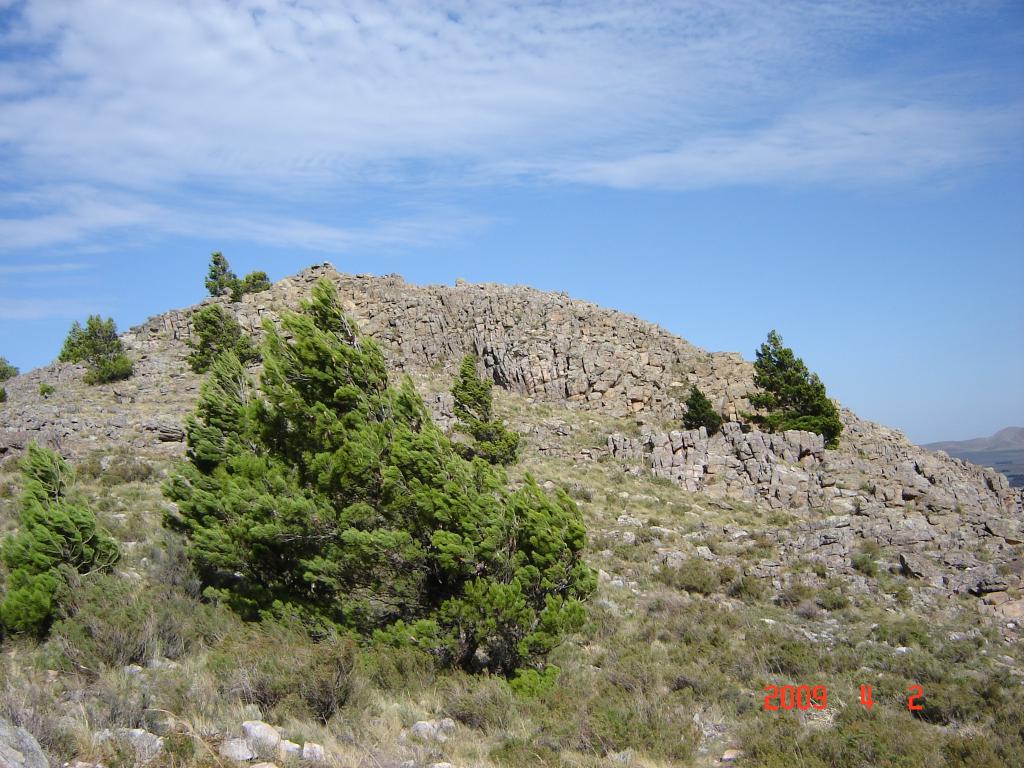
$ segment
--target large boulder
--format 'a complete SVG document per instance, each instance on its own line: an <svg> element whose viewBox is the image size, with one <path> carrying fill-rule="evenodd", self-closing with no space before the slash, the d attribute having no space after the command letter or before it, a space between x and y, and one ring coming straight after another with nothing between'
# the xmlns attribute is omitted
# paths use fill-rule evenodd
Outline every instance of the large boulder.
<svg viewBox="0 0 1024 768"><path fill-rule="evenodd" d="M48 761L36 739L26 730L0 718L0 768L49 768Z"/></svg>

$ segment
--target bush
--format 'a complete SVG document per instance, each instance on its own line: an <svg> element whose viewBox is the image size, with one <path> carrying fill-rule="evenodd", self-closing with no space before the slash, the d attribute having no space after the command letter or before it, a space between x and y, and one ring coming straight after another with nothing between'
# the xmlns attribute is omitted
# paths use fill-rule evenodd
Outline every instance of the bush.
<svg viewBox="0 0 1024 768"><path fill-rule="evenodd" d="M205 285L210 295L216 297L230 295L232 302L240 301L245 294L260 292L271 289L271 284L266 272L262 271L255 271L248 273L244 278L239 279L221 252L212 252Z"/></svg>
<svg viewBox="0 0 1024 768"><path fill-rule="evenodd" d="M195 373L206 373L216 358L227 351L232 351L243 365L259 359L259 355L249 336L244 334L240 326L233 316L223 310L220 305L214 304L200 308L195 312L192 318L195 340L189 343L192 351L188 357L189 366Z"/></svg>
<svg viewBox="0 0 1024 768"><path fill-rule="evenodd" d="M45 398L52 394L56 391L54 386L45 382L41 382L38 388L38 392L40 396Z"/></svg>
<svg viewBox="0 0 1024 768"><path fill-rule="evenodd" d="M8 397L6 389L0 385L0 403L6 402Z"/></svg>
<svg viewBox="0 0 1024 768"><path fill-rule="evenodd" d="M248 628L229 637L213 652L210 664L217 677L223 693L237 697L245 703L258 706L265 717L290 715L298 717L314 717L326 724L349 700L364 682L356 670L358 656L356 644L352 638L331 633L319 642L313 642L301 628L275 622L265 622Z"/></svg>
<svg viewBox="0 0 1024 768"><path fill-rule="evenodd" d="M854 555L851 560L852 566L855 570L867 576L872 577L876 576L878 572L878 567L875 558L870 554L862 552Z"/></svg>
<svg viewBox="0 0 1024 768"><path fill-rule="evenodd" d="M715 435L722 426L722 418L706 397L696 386L692 386L686 404L687 409L683 419L684 427L689 430L704 427L709 435Z"/></svg>
<svg viewBox="0 0 1024 768"><path fill-rule="evenodd" d="M109 318L105 321L98 315L93 315L88 318L85 329L76 320L66 338L59 357L62 362L85 363L88 369L84 379L87 384L100 384L125 379L133 374L133 365L130 359L126 356L113 319Z"/></svg>
<svg viewBox="0 0 1024 768"><path fill-rule="evenodd" d="M389 386L383 355L373 341L359 336L354 323L341 312L335 287L322 280L300 313L284 313L279 330L267 322L260 398L237 358L230 351L215 361L187 427L188 462L179 466L164 490L179 508L165 519L169 527L186 534L188 551L208 597L221 600L245 618L296 616L316 635L349 630L373 636L386 645L423 647L445 663L509 675L541 658L569 631L583 624L582 600L594 590L596 579L581 558L586 535L580 512L564 491L550 498L529 476L517 491L509 491L505 473L481 460L465 461L434 423L408 378L397 388Z"/></svg>
<svg viewBox="0 0 1024 768"><path fill-rule="evenodd" d="M816 599L817 604L824 609L830 611L841 610L847 608L850 604L849 599L837 588L831 588L821 591L818 595Z"/></svg>
<svg viewBox="0 0 1024 768"><path fill-rule="evenodd" d="M265 271L255 271L246 275L241 281L237 281L232 290L232 301L240 301L243 295L261 292L268 290L273 287Z"/></svg>
<svg viewBox="0 0 1024 768"><path fill-rule="evenodd" d="M74 482L74 474L70 466L56 453L31 444L21 464L23 490L20 501L19 530L0 544L0 558L8 569L7 590L0 605L0 621L13 631L43 633L57 614L59 606L67 601L68 580L82 574L99 572L110 568L118 559L118 544L98 527L95 516L88 508L70 499L68 494Z"/></svg>
<svg viewBox="0 0 1024 768"><path fill-rule="evenodd" d="M468 355L463 358L457 379L453 385L454 411L458 420L456 430L472 437L474 442L463 451L467 459L477 455L492 464L510 465L516 462L521 438L517 432L508 429L493 415L492 382L481 379L478 375L475 356Z"/></svg>
<svg viewBox="0 0 1024 768"><path fill-rule="evenodd" d="M794 355L792 349L783 346L781 336L773 329L756 354L754 382L760 391L750 396L750 403L766 412L752 417L755 422L773 432L794 429L814 432L823 436L827 447L836 448L843 428L836 405L828 398L824 384L816 374L810 372L803 361Z"/></svg>
<svg viewBox="0 0 1024 768"><path fill-rule="evenodd" d="M62 611L66 617L52 625L51 640L67 664L79 671L97 675L103 668L120 668L129 664L144 665L151 660L161 658L178 659L200 646L212 644L228 634L235 619L227 612L208 604L203 604L168 585L158 584L141 588L137 583L112 575L97 575L74 590Z"/></svg>
<svg viewBox="0 0 1024 768"><path fill-rule="evenodd" d="M690 592L706 595L712 594L720 587L721 583L719 576L712 566L700 558L690 558L682 563L676 568L671 568L666 565L662 566L657 575L658 579L667 585Z"/></svg>
<svg viewBox="0 0 1024 768"><path fill-rule="evenodd" d="M0 382L6 381L18 375L19 369L11 364L9 362L5 357L0 356Z"/></svg>

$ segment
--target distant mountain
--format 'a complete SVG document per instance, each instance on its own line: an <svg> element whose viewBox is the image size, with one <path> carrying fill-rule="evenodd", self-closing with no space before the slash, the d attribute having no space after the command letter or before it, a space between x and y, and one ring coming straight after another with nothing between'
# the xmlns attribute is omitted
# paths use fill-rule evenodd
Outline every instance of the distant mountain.
<svg viewBox="0 0 1024 768"><path fill-rule="evenodd" d="M926 444L922 446L930 450L942 450L953 455L964 452L1002 451L1009 450L1024 450L1024 427L1007 427L988 437L959 441L945 441Z"/></svg>
<svg viewBox="0 0 1024 768"><path fill-rule="evenodd" d="M989 437L958 441L946 441L927 444L922 447L932 450L942 450L952 456L963 459L984 467L991 467L1004 474L1013 486L1024 487L1024 427L1007 427Z"/></svg>

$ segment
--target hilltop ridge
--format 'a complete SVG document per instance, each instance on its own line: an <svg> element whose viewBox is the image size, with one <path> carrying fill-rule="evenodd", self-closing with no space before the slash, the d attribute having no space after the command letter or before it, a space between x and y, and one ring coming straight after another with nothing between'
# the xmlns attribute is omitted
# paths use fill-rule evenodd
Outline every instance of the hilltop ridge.
<svg viewBox="0 0 1024 768"><path fill-rule="evenodd" d="M732 422L716 437L679 430L685 394L696 383L730 423L748 408L754 367L736 353L709 353L649 322L558 293L495 284L411 285L398 276L344 275L325 262L279 281L269 290L235 301L210 297L202 304L221 303L252 335L260 337L264 320L275 322L282 310L295 308L322 277L337 283L344 307L381 346L391 369L416 376L439 422L451 421L444 391L461 356L471 352L481 357L486 375L513 395L617 421L595 444L568 454L573 461L615 460L634 471L664 477L690 491L739 500L797 515L810 527L793 546L838 568L862 539L902 548L938 591L983 593L1005 587L995 568L1024 537L1022 494L997 472L915 446L899 431L864 420L844 408L845 431L838 450L826 450L819 436L794 431L773 435L745 431ZM186 367L194 306L155 316L121 335L126 347L137 360L133 379L95 388L83 385L81 367L56 363L8 381L9 403L0 413L0 454L15 453L32 439L77 456L103 446L127 446L152 455L174 456L183 453L183 419L192 407L201 379ZM546 452L567 452L540 427L527 425ZM57 390L45 400L37 394L40 382L51 383ZM982 561L967 550L988 552Z"/></svg>

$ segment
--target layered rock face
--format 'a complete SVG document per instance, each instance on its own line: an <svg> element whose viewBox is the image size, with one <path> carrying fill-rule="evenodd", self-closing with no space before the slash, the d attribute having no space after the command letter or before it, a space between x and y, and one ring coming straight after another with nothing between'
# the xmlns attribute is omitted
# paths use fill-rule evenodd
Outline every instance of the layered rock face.
<svg viewBox="0 0 1024 768"><path fill-rule="evenodd" d="M251 334L261 335L263 321L275 322L283 309L294 309L321 277L337 283L345 308L381 345L393 369L429 372L454 365L464 353L478 353L492 379L511 391L542 400L657 424L679 420L690 385L697 383L729 420L748 407L746 397L753 389L751 364L735 354L708 353L652 324L557 293L497 285L412 286L399 277L345 276L326 264L310 268L240 302L217 299ZM734 423L712 439L698 433L651 431L640 438L611 437L607 449L616 459L641 464L692 489L790 509L825 509L834 514L858 514L879 520L894 512L904 521L894 542L918 544L938 535L964 541L983 535L989 523L1013 536L1018 536L1022 494L1011 490L1001 475L912 445L900 433L844 413L846 428L839 451L824 450L820 437L792 431L779 435L745 433ZM92 388L81 383L82 367L54 364L8 381L9 402L0 411L0 455L15 452L31 439L52 445L73 456L104 445L176 455L182 451L182 420L191 408L201 381L186 365L194 308L167 312L127 331L122 338L136 362L136 375L127 381ZM42 381L57 387L47 399L37 393Z"/></svg>

